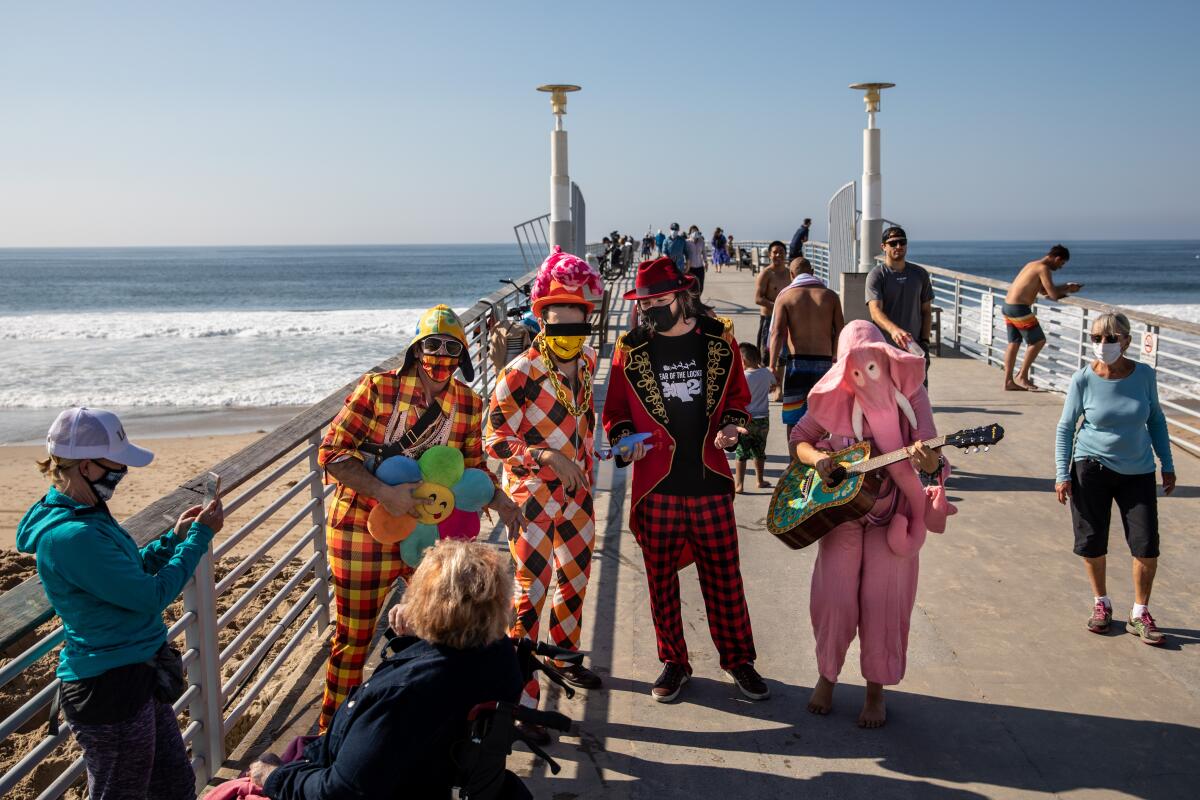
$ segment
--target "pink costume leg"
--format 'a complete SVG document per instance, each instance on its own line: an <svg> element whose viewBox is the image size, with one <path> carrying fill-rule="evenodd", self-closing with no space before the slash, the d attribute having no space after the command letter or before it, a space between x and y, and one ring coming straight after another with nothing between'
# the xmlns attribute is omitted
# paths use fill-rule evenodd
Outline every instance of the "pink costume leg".
<svg viewBox="0 0 1200 800"><path fill-rule="evenodd" d="M863 526L857 522L850 522L837 527L821 539L811 584L810 613L816 646L816 657L820 675L830 681L835 683L843 665L848 647L853 640L859 625L859 587L863 550Z"/></svg>
<svg viewBox="0 0 1200 800"><path fill-rule="evenodd" d="M868 681L889 685L899 684L905 673L908 636L918 581L919 555L897 556L888 545L885 527L869 527L863 537L863 563L860 595L861 615L860 632L861 666L863 677Z"/></svg>

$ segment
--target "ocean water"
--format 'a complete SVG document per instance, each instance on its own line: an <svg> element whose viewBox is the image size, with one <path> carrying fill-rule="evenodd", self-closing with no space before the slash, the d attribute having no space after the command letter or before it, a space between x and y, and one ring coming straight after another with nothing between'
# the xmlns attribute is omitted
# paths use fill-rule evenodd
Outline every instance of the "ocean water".
<svg viewBox="0 0 1200 800"><path fill-rule="evenodd" d="M439 302L461 311L502 286L499 279L520 277L526 270L515 245L82 249L0 249L0 419L0 443L38 439L56 410L78 403L127 412L309 405L406 346L422 311Z"/></svg>
<svg viewBox="0 0 1200 800"><path fill-rule="evenodd" d="M0 249L0 443L38 439L58 409L74 404L147 412L264 408L310 404L402 348L411 337L421 310L441 301L461 311L500 286L499 280L526 272L517 245L487 245L86 249ZM1056 279L1086 283L1085 297L1200 322L1200 241L1066 242L1073 257ZM1048 242L913 242L910 259L1002 280L1010 280L1022 264L1043 254Z"/></svg>

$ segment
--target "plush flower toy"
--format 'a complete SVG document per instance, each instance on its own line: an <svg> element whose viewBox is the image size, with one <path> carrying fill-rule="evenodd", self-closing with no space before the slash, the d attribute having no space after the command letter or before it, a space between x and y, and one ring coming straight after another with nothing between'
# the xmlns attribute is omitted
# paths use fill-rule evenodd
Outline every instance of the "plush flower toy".
<svg viewBox="0 0 1200 800"><path fill-rule="evenodd" d="M480 532L480 514L496 489L487 473L475 468L465 469L463 456L459 450L445 446L436 446L429 449L417 460L404 456L394 456L383 461L376 470L375 476L387 484L418 483L413 492L414 499L420 503L412 515L393 515L380 503L373 508L368 519L368 531L377 542L388 545L400 543L402 561L414 568L420 563L423 553L439 539L473 539Z"/></svg>

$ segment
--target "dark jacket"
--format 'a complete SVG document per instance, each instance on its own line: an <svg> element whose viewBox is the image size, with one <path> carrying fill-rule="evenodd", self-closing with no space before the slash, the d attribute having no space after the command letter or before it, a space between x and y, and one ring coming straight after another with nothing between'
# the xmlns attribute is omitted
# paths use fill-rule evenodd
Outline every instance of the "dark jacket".
<svg viewBox="0 0 1200 800"><path fill-rule="evenodd" d="M459 650L430 644L414 637L403 637L392 641L396 654L384 660L367 682L354 689L333 717L328 732L308 746L302 760L280 766L268 778L263 792L273 800L385 800L396 798L449 798L454 776L451 746L465 738L467 712L481 702L500 700L517 702L523 684L514 647L506 638L482 648Z"/></svg>

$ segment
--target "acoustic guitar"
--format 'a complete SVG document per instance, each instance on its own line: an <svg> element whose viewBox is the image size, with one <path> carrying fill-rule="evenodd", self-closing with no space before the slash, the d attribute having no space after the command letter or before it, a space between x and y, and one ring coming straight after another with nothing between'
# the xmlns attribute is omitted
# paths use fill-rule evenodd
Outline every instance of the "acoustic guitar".
<svg viewBox="0 0 1200 800"><path fill-rule="evenodd" d="M870 443L861 442L828 455L837 466L826 484L814 468L794 461L777 484L771 499L767 517L767 529L792 549L799 549L812 544L838 525L865 516L875 503L883 480L881 468L910 457L904 448L871 458ZM934 449L949 446L985 451L1004 437L1003 427L995 423L925 440L923 444Z"/></svg>

